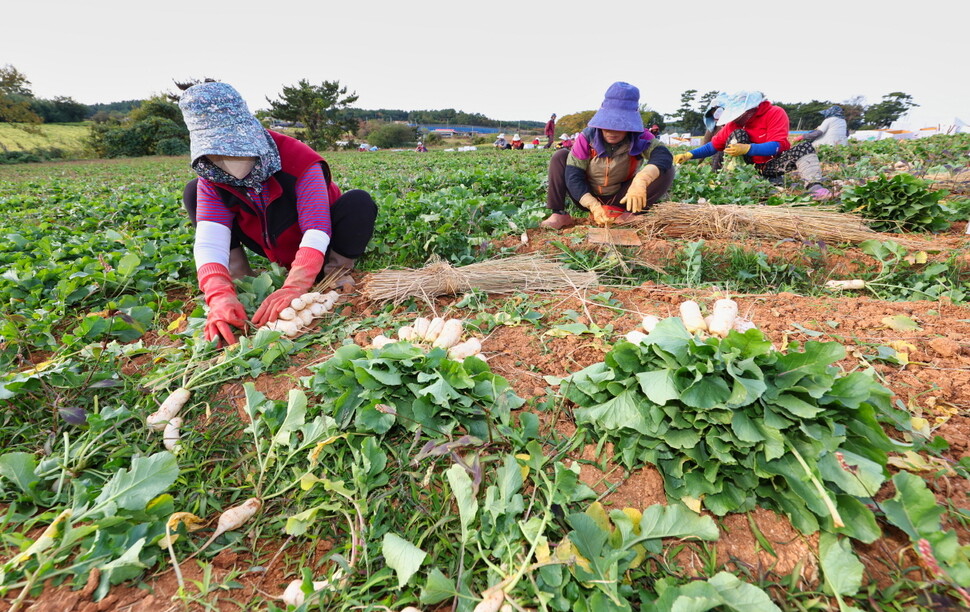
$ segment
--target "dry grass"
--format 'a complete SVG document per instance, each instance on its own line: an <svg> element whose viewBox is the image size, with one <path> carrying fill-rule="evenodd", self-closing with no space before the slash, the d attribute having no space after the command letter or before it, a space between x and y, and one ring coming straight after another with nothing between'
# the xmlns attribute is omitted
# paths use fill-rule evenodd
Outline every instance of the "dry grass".
<svg viewBox="0 0 970 612"><path fill-rule="evenodd" d="M556 260L541 254L528 254L493 260L456 268L441 260L435 261L420 269L388 270L371 274L365 279L362 290L363 296L374 301L400 303L410 297L420 297L429 301L436 296L457 294L477 290L492 294L517 292L558 291L584 289L597 283L597 275L592 272L579 272L566 269Z"/></svg>
<svg viewBox="0 0 970 612"><path fill-rule="evenodd" d="M896 235L887 237L869 228L863 218L822 206L758 206L690 204L666 201L655 206L645 215L632 221L631 226L649 236L695 239L703 238L724 239L736 239L750 237L777 239L817 240L833 244L849 243L855 244L872 239L892 239L909 248L928 248L924 242Z"/></svg>

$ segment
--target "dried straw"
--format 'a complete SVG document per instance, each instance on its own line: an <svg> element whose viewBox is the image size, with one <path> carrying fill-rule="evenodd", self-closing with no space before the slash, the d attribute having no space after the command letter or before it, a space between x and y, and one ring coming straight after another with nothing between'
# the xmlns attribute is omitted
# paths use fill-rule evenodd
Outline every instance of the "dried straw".
<svg viewBox="0 0 970 612"><path fill-rule="evenodd" d="M487 261L456 268L437 258L422 269L387 270L368 275L361 291L364 297L377 302L391 302L398 304L410 297L421 297L427 300L440 295L453 295L479 289L487 293L498 293L576 290L586 288L597 283L597 275L593 272L579 272L566 269L558 261L542 254L528 254Z"/></svg>
<svg viewBox="0 0 970 612"><path fill-rule="evenodd" d="M632 226L650 236L662 235L669 237L696 239L700 238L731 239L754 237L777 239L817 240L832 244L845 243L855 244L872 239L892 239L909 248L927 248L925 243L897 235L887 237L869 228L863 218L853 214L840 212L828 207L814 205L802 206L759 206L692 204L665 201L655 206L645 215L631 222Z"/></svg>

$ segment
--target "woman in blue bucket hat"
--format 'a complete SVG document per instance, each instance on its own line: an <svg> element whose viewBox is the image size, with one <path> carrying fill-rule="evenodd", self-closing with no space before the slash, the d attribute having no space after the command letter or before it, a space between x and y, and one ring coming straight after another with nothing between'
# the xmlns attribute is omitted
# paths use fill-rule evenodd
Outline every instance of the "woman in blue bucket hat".
<svg viewBox="0 0 970 612"><path fill-rule="evenodd" d="M674 155L675 163L712 156L722 150L726 156L741 157L747 163L753 163L759 173L773 183L782 184L786 173L796 170L806 186L806 190L815 200L825 200L832 197L832 193L823 186L820 163L815 150L810 143L805 142L792 146L788 139L789 121L786 111L767 100L761 92L741 91L720 100L724 108L717 122L722 128L715 133L711 141L686 153Z"/></svg>
<svg viewBox="0 0 970 612"><path fill-rule="evenodd" d="M653 134L645 130L639 108L639 89L629 83L615 82L608 88L603 103L586 127L575 139L571 148L557 151L550 160L547 205L553 213L539 225L546 228L560 230L573 226L576 222L565 208L567 196L575 203L589 211L592 219L599 224L625 220L628 215L640 213L663 197L671 186L675 173L672 154Z"/></svg>
<svg viewBox="0 0 970 612"><path fill-rule="evenodd" d="M243 246L290 270L283 286L267 297L253 315L252 324L258 326L277 320L279 313L325 275L344 271L343 287L353 286L349 272L365 249L373 233L378 208L368 193L357 189L343 193L332 180L328 163L311 148L294 138L263 128L236 90L226 83L207 82L187 87L178 102L190 134L191 167L199 176L186 185L182 201L195 227L194 255L199 283L209 309L205 330L206 340L235 344L234 328L245 329L248 315L236 295L233 279L252 273Z"/></svg>

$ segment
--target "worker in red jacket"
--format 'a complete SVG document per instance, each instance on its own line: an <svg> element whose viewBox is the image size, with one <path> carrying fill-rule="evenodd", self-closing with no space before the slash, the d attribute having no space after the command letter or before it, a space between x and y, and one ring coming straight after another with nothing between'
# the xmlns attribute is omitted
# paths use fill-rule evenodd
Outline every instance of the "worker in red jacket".
<svg viewBox="0 0 970 612"><path fill-rule="evenodd" d="M823 186L820 162L814 147L809 143L803 142L792 147L788 139L789 121L786 111L767 100L761 92L742 91L724 98L724 108L717 122L724 126L713 137L710 142L688 152L675 155L674 162L679 164L691 159L709 157L722 150L726 156L741 157L747 163L752 163L760 174L774 184L783 184L785 173L795 170L805 183L807 192L816 200L826 200L832 197L832 192Z"/></svg>
<svg viewBox="0 0 970 612"><path fill-rule="evenodd" d="M544 129L544 133L547 138L547 144L543 147L547 149L552 146L553 140L555 136L555 126L557 115L552 113L550 120L546 124Z"/></svg>

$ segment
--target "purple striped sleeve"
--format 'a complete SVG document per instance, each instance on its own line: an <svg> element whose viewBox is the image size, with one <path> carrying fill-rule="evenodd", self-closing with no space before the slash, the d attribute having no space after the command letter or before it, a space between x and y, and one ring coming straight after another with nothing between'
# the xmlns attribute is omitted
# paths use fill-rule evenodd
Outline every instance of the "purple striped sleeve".
<svg viewBox="0 0 970 612"><path fill-rule="evenodd" d="M300 230L304 233L309 230L319 230L330 236L332 235L330 213L329 194L320 164L313 164L298 180L296 186L297 211Z"/></svg>
<svg viewBox="0 0 970 612"><path fill-rule="evenodd" d="M211 182L201 177L197 183L197 204L196 219L197 223L203 221L208 221L220 224L232 228L233 215L225 205L220 198L216 186Z"/></svg>

